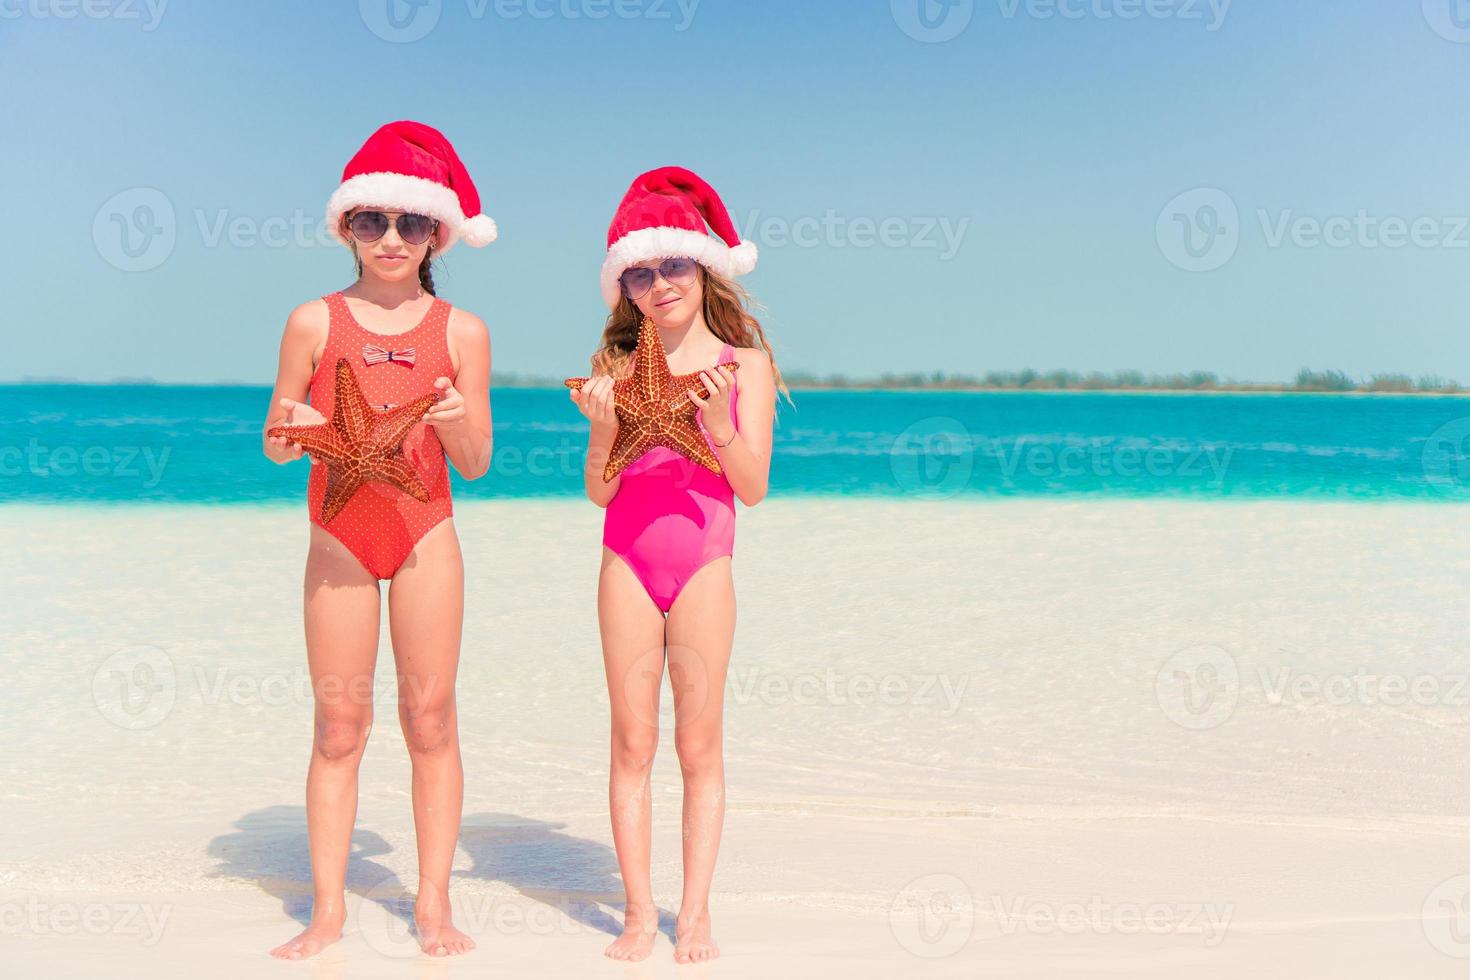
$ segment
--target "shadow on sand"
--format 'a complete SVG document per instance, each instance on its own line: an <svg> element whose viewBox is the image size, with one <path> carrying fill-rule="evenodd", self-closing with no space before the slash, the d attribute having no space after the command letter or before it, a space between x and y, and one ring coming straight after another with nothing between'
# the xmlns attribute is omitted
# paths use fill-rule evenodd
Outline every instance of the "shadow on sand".
<svg viewBox="0 0 1470 980"><path fill-rule="evenodd" d="M503 882L523 896L557 910L586 927L617 937L623 924L603 907L622 909L623 891L614 850L605 844L560 833L565 825L500 813L466 815L461 829L460 846L473 860L470 869L455 872L454 877ZM212 839L206 852L220 864L210 877L247 880L281 902L283 912L303 926L310 923L312 903L311 873L304 807L279 805L251 811L237 820L232 831ZM393 850L386 840L371 830L355 829L347 868L347 891L374 902L412 928L412 903L398 898L408 891L389 868L375 860ZM659 929L673 942L676 918L670 911L659 909Z"/></svg>
<svg viewBox="0 0 1470 980"><path fill-rule="evenodd" d="M310 922L312 903L311 869L304 807L279 805L249 812L234 822L235 830L212 839L206 852L221 863L210 877L243 879L259 886L263 891L281 901L284 913L305 927ZM369 830L355 829L353 834L346 877L348 893L374 898L390 890L396 892L402 888L385 888L385 882L398 882L394 873L372 859L391 853L392 847L379 835ZM378 901L388 912L404 917L400 902ZM411 912L406 916L411 926Z"/></svg>
<svg viewBox="0 0 1470 980"><path fill-rule="evenodd" d="M472 867L457 876L505 883L525 897L562 911L573 921L615 937L621 934L623 924L602 907L609 906L622 910L624 893L614 849L604 844L559 832L566 825L499 813L467 815L461 830L460 845L472 859ZM676 920L671 912L659 909L659 929L673 942Z"/></svg>

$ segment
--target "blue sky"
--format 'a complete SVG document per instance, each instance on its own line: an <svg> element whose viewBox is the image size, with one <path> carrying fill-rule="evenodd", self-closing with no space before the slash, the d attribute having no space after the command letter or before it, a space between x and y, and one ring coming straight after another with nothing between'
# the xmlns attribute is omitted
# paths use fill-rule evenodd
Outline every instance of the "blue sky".
<svg viewBox="0 0 1470 980"><path fill-rule="evenodd" d="M351 259L313 229L347 159L379 123L411 117L443 129L458 146L502 235L488 249L455 248L438 274L442 295L490 323L497 371L557 375L581 372L602 325L597 279L608 219L632 176L649 167L678 162L709 178L763 256L749 278L783 367L864 376L891 370L1095 369L1208 370L1239 379L1286 380L1302 365L1369 371L1435 372L1470 382L1470 340L1463 328L1470 249L1470 104L1462 97L1470 67L1470 8L1457 18L1453 0L1301 2L1194 0L420 0L226 3L178 0L0 0L0 109L10 150L0 161L11 194L4 378L150 376L164 381L271 380L280 328L292 305L349 284Z"/></svg>

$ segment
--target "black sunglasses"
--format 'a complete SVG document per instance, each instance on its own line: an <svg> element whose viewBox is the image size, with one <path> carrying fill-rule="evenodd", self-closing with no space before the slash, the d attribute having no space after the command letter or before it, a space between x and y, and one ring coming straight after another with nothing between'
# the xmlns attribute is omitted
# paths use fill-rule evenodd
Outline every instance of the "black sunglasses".
<svg viewBox="0 0 1470 980"><path fill-rule="evenodd" d="M417 213L403 213L395 216L379 211L366 210L357 212L349 218L349 227L354 237L359 241L369 243L379 240L387 231L390 226L395 227L400 238L408 244L418 245L428 240L439 223L434 219Z"/></svg>

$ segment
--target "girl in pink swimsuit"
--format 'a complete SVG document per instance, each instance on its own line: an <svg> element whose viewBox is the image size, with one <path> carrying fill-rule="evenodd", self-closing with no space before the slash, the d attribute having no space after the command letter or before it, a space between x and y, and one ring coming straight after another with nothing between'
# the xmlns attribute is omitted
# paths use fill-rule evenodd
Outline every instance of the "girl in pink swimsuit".
<svg viewBox="0 0 1470 980"><path fill-rule="evenodd" d="M637 961L650 955L659 925L650 882L651 819L649 777L659 736L658 705L666 662L674 693L675 746L683 776L684 885L675 938L675 961L688 964L716 957L708 901L724 815L723 695L735 624L732 564L736 497L751 507L766 495L776 392L785 390L760 324L749 311L747 294L731 280L755 267L756 246L740 240L719 197L703 180L686 170L669 166L636 178L611 222L601 290L611 311L588 383L570 395L591 424L585 482L588 497L606 509L598 597L600 630L611 705L612 744L609 791L613 836L626 893L624 931L605 951L613 959ZM604 465L619 428L612 397L612 378L626 376L643 317L654 320L672 375L701 374L703 389L687 396L698 406L700 429L723 470L717 473L670 449L655 446L604 483ZM740 369L716 368L733 360Z"/></svg>
<svg viewBox="0 0 1470 980"><path fill-rule="evenodd" d="M306 780L306 813L314 897L310 924L271 954L286 959L308 958L340 938L346 916L346 873L358 800L358 769L371 727L381 604L380 580L389 579L388 604L398 689L398 716L412 765L412 799L420 868L414 914L417 941L430 956L464 953L475 944L451 922L448 885L461 817L463 784L454 696L463 609L463 565L453 523L447 460L469 480L485 474L490 459L489 340L483 321L435 296L430 261L461 240L478 247L494 239L494 224L481 212L476 189L445 136L419 123L403 121L380 127L349 162L327 206L327 225L354 254L359 277L351 287L298 307L287 321L263 449L278 464L301 458L302 446L267 433L277 425L317 425L334 412L336 366L344 360L371 407L407 403L437 389L440 399L402 442L402 454L428 493L423 501L389 483L364 482L330 520L322 522L328 476L325 462L313 460L307 490L311 525L305 584L306 648L314 695L314 737Z"/></svg>
<svg viewBox="0 0 1470 980"><path fill-rule="evenodd" d="M620 473L620 487L606 507L602 544L629 565L661 613L667 614L683 588L701 568L718 558L732 556L735 525L734 492L728 479L670 449L656 445ZM728 384L728 427L738 431L738 386ZM712 363L728 363L735 360L735 349L727 342ZM701 418L700 427L712 445L722 441L713 437Z"/></svg>

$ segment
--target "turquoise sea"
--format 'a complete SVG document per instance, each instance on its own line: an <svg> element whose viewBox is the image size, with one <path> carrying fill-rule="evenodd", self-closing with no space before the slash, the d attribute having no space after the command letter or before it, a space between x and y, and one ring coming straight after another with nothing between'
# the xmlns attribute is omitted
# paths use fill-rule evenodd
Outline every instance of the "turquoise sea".
<svg viewBox="0 0 1470 980"><path fill-rule="evenodd" d="M959 499L1003 496L1254 497L1452 501L1470 499L1470 399L1426 396L841 391L796 391L794 406L782 403L775 435L771 490L772 495L851 495ZM93 502L287 502L303 500L308 463L276 466L260 453L260 431L270 392L261 386L0 385L0 501ZM455 480L458 498L578 496L586 427L562 389L506 388L492 391L496 449L491 473L474 483Z"/></svg>

